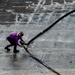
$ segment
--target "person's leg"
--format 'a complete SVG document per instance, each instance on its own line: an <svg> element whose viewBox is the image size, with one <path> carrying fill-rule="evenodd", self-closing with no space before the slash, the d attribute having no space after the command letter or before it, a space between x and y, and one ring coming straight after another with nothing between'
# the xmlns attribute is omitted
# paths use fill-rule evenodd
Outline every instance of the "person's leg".
<svg viewBox="0 0 75 75"><path fill-rule="evenodd" d="M7 37L7 39L10 43L10 45L8 45L4 48L7 49L9 51L10 51L9 47L12 46L14 46L14 50L13 51L14 53L18 53L20 51L17 50L17 46L15 40L10 38L11 37Z"/></svg>
<svg viewBox="0 0 75 75"><path fill-rule="evenodd" d="M18 53L20 51L17 50L17 46L15 42L14 47L13 53L14 51L14 53Z"/></svg>
<svg viewBox="0 0 75 75"><path fill-rule="evenodd" d="M4 48L8 50L6 51L10 51L9 47L12 46L14 46L10 44L8 45Z"/></svg>
<svg viewBox="0 0 75 75"><path fill-rule="evenodd" d="M9 47L13 46L13 40L9 37L7 37L7 40L11 43L4 48L8 50L6 51L10 51Z"/></svg>

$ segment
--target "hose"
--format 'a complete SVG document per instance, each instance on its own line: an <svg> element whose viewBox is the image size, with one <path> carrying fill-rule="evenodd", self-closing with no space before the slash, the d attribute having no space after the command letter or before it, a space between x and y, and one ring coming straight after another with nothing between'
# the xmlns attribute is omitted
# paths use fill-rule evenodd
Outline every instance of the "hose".
<svg viewBox="0 0 75 75"><path fill-rule="evenodd" d="M34 37L27 43L27 47L36 39L42 35L53 27L61 20L69 15L74 12L75 12L75 9L67 13L58 19L52 24L41 32L39 33ZM43 65L50 70L58 75L62 75L50 67L42 61L41 60L37 58L29 52L27 48L24 47L26 46L23 46L27 53L34 59Z"/></svg>
<svg viewBox="0 0 75 75"><path fill-rule="evenodd" d="M67 13L58 19L52 24L41 32L39 33L28 42L27 44L30 45L30 43L31 43L36 39L42 35L53 27L61 20L69 15L74 12L75 12L75 9Z"/></svg>

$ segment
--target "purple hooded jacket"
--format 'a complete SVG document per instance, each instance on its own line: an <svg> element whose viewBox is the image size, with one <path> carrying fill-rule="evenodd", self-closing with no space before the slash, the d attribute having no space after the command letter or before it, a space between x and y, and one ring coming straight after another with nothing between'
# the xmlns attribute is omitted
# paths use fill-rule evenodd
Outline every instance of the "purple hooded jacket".
<svg viewBox="0 0 75 75"><path fill-rule="evenodd" d="M15 40L16 43L19 47L20 45L18 43L19 38L22 42L23 41L21 37L19 37L17 32L13 32L15 33L11 33L8 37L9 37Z"/></svg>

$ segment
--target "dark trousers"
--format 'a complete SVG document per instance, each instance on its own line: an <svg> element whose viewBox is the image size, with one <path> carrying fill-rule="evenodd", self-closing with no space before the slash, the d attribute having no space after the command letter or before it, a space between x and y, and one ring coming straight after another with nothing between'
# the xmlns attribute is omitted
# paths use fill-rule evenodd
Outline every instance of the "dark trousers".
<svg viewBox="0 0 75 75"><path fill-rule="evenodd" d="M14 52L16 50L17 46L15 40L9 37L7 37L7 40L11 43L5 47L8 47L6 48L13 46L14 46Z"/></svg>

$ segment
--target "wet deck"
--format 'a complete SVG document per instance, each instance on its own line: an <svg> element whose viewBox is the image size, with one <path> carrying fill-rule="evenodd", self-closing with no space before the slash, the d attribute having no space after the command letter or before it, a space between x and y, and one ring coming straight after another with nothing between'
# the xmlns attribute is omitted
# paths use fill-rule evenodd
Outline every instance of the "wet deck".
<svg viewBox="0 0 75 75"><path fill-rule="evenodd" d="M26 35L22 38L26 41L24 42L27 42L32 38L38 34L40 32L46 28L59 18L68 12L74 9L75 7L75 1L73 0L64 0L66 1L60 0L23 0L1 0L0 5L0 75L58 75L47 69L42 65L38 62L30 57L24 49L19 47L18 48L20 51L21 52L15 55L13 53L13 48L10 49L12 50L8 53L6 52L4 48L8 43L5 39L8 34L14 31L18 31L16 32L23 31L25 34ZM43 35L36 39L28 48L30 52L38 58L42 60L44 62L49 66L55 70L62 75L74 75L75 73L75 13L73 13L71 14L62 20L58 23L50 30Z"/></svg>

